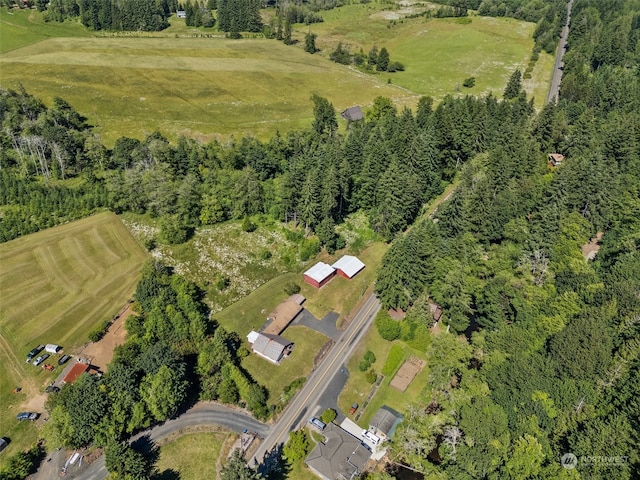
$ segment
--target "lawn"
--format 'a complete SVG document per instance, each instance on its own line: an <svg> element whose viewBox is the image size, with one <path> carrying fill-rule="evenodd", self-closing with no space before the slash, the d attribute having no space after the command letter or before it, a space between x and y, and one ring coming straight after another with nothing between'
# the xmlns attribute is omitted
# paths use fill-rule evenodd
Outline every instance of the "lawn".
<svg viewBox="0 0 640 480"><path fill-rule="evenodd" d="M157 466L161 479L199 480L204 479L216 480L217 476L217 461L226 459L219 459L223 446L230 443L237 435L229 432L221 431L219 432L189 433L161 445L159 458Z"/></svg>
<svg viewBox="0 0 640 480"><path fill-rule="evenodd" d="M258 383L266 387L270 393L269 403L274 404L278 403L285 387L297 378L309 375L314 366L314 359L321 347L328 341L327 337L304 326L289 326L282 335L295 344L294 349L290 357L282 361L280 365L275 365L253 353L242 360L242 365Z"/></svg>
<svg viewBox="0 0 640 480"><path fill-rule="evenodd" d="M395 372L385 377L373 398L365 408L364 403L372 387L365 378L365 374L359 370L358 366L367 350L374 352L376 360L372 367L376 372L380 372L386 361L392 345L397 344L403 348L406 359L412 354L422 359L426 359L425 353L412 348L400 341L389 342L380 337L376 328L372 327L354 353L347 365L350 375L338 401L338 405L343 412L348 412L350 407L354 403L359 403L361 416L357 423L364 428L368 427L370 420L381 406L386 405L400 412L404 412L410 404L418 399L423 389L429 374L429 368L427 364L414 379L405 391L401 392L389 386Z"/></svg>
<svg viewBox="0 0 640 480"><path fill-rule="evenodd" d="M6 457L35 440L34 426L16 422L15 417L23 404L42 392L45 386L56 374L24 363L25 353L38 344L54 343L63 346L67 354L86 342L88 332L103 321L112 318L132 295L138 280L141 267L147 256L115 214L100 213L75 222L29 235L0 245L0 404L4 407L0 411L0 423L3 427L2 435L12 438ZM21 386L23 390L18 394L11 393L15 386Z"/></svg>

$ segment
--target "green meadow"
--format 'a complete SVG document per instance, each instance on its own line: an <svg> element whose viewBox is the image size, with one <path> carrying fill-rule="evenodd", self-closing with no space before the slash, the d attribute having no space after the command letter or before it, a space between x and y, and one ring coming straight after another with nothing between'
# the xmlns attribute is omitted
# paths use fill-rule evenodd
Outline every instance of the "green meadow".
<svg viewBox="0 0 640 480"><path fill-rule="evenodd" d="M185 135L206 140L251 135L265 139L276 133L307 127L313 118L311 94L327 97L338 111L356 104L366 107L378 96L390 97L399 106L415 107L418 97L427 94L439 99L448 94L501 94L509 76L515 68L525 69L533 46L532 35L534 24L507 19L471 16L461 24L459 19L391 18L411 13L411 9L389 10L390 4L369 3L349 5L322 13L324 23L296 27L294 37L299 43L293 46L262 38L226 39L212 31L211 38L203 38L203 29L187 29L183 21L172 17L172 26L163 32L120 35L88 31L76 23L45 23L39 13L0 9L0 83L3 88L24 88L48 102L55 96L62 96L92 123L108 146L122 135L141 138L158 129L170 139ZM388 48L392 60L405 64L406 71L394 73L364 73L354 68L333 63L327 58L340 40L353 52L369 50L374 44ZM526 85L540 102L545 97L551 66L543 53L530 81ZM318 34L317 45L322 51L312 56L303 51L304 35L308 31ZM460 86L465 78L476 76L476 85L469 89Z"/></svg>

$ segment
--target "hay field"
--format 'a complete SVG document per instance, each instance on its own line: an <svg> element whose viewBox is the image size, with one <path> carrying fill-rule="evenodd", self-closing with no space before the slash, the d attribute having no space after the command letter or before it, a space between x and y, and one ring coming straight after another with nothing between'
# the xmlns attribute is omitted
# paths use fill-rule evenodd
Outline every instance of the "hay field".
<svg viewBox="0 0 640 480"><path fill-rule="evenodd" d="M20 238L0 245L0 296L2 303L0 314L0 333L16 350L20 359L34 343L55 343L68 347L85 341L89 330L118 311L134 291L146 254L115 215L111 213L101 213L87 218Z"/></svg>
<svg viewBox="0 0 640 480"><path fill-rule="evenodd" d="M63 97L89 120L108 146L121 136L141 138L158 129L171 140L182 134L204 140L250 135L265 139L279 131L284 132L309 126L313 118L312 93L329 99L338 111L356 104L367 105L380 95L395 99L413 97L411 93L393 85L386 85L386 80L362 74L319 56L306 53L301 49L287 46L274 40L256 39L229 40L222 38L122 38L115 37L83 38L65 37L49 39L11 50L0 58L1 81L3 88L17 89L21 83L30 92L49 103L56 96Z"/></svg>

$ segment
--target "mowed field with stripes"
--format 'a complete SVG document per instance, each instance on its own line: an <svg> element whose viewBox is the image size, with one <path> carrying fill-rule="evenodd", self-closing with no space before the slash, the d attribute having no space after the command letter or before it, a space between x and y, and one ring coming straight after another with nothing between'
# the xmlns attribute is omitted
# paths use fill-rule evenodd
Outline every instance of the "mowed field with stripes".
<svg viewBox="0 0 640 480"><path fill-rule="evenodd" d="M146 254L115 215L110 213L101 213L72 223L40 232L0 245L0 294L3 302L0 317L0 332L11 344L27 353L33 343L54 343L67 346L85 342L88 330L118 311L133 292Z"/></svg>
<svg viewBox="0 0 640 480"><path fill-rule="evenodd" d="M105 212L77 221L26 236L0 245L0 401L3 406L0 415L1 435L10 436L14 442L27 434L25 422L16 422L15 416L19 408L32 396L41 394L47 384L57 376L58 372L49 373L23 361L30 349L39 344L53 343L63 346L67 354L88 341L87 334L103 321L112 318L131 297L138 281L142 265L148 256L115 214ZM16 385L23 388L19 395L10 393Z"/></svg>

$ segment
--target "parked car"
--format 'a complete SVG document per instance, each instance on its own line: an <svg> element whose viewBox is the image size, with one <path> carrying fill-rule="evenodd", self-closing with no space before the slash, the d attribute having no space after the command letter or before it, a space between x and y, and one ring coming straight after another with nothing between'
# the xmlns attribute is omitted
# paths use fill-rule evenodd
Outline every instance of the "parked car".
<svg viewBox="0 0 640 480"><path fill-rule="evenodd" d="M369 441L371 444L376 445L380 442L380 438L376 435L367 430L364 430L362 436Z"/></svg>
<svg viewBox="0 0 640 480"><path fill-rule="evenodd" d="M56 393L60 391L60 388L54 385L50 385L46 387L45 392L45 393L49 394L50 393Z"/></svg>
<svg viewBox="0 0 640 480"><path fill-rule="evenodd" d="M313 425L321 431L325 430L326 424L319 419L315 417L312 417L309 421L309 423Z"/></svg>
<svg viewBox="0 0 640 480"><path fill-rule="evenodd" d="M34 348L27 354L26 363L30 363L32 359L42 351L45 347L44 345L40 345Z"/></svg>
<svg viewBox="0 0 640 480"><path fill-rule="evenodd" d="M16 418L20 421L25 420L29 420L33 421L37 419L39 416L39 414L34 412L21 412L19 413L18 413Z"/></svg>
<svg viewBox="0 0 640 480"><path fill-rule="evenodd" d="M39 356L33 361L33 365L38 366L48 358L49 358L50 355L45 353L45 354Z"/></svg>
<svg viewBox="0 0 640 480"><path fill-rule="evenodd" d="M58 365L62 365L68 361L71 357L72 356L64 354L58 361Z"/></svg>
<svg viewBox="0 0 640 480"><path fill-rule="evenodd" d="M349 411L349 414L354 414L357 410L359 408L359 404L357 403L353 403Z"/></svg>

